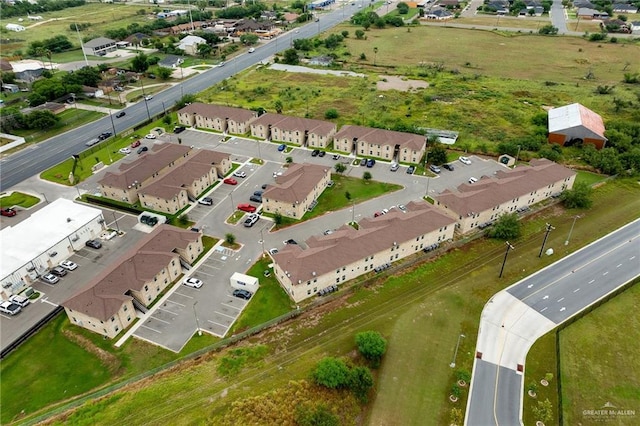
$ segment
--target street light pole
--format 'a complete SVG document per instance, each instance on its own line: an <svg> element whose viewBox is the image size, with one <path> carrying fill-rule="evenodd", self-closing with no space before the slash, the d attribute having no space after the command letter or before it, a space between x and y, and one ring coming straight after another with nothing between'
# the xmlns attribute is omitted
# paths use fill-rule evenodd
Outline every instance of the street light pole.
<svg viewBox="0 0 640 426"><path fill-rule="evenodd" d="M262 256L266 255L265 254L265 250L264 239L263 232L264 228L263 227L260 231L261 238L262 252Z"/></svg>
<svg viewBox="0 0 640 426"><path fill-rule="evenodd" d="M110 109L109 111L109 116L111 121L114 137L114 138L117 137L117 134L113 118L111 111Z"/></svg>
<svg viewBox="0 0 640 426"><path fill-rule="evenodd" d="M235 206L233 200L233 195L232 197L233 191L231 191L229 195L230 195L230 198L232 206L232 216L235 212Z"/></svg>
<svg viewBox="0 0 640 426"><path fill-rule="evenodd" d="M116 215L115 211L112 211L112 215L113 213L114 220L118 234L120 234L120 232L118 224Z"/></svg>
<svg viewBox="0 0 640 426"><path fill-rule="evenodd" d="M459 346L461 338L465 338L466 337L464 334L460 334L458 337L457 342L454 353L453 359L451 363L450 364L450 368L455 368L456 364L457 363L455 363Z"/></svg>
<svg viewBox="0 0 640 426"><path fill-rule="evenodd" d="M427 175L427 183L426 192L425 196L428 197L429 191L430 178Z"/></svg>
<svg viewBox="0 0 640 426"><path fill-rule="evenodd" d="M581 217L582 216L576 215L574 218L573 222L568 235L567 239L566 239L564 244L565 246L569 244L569 241L577 219Z"/></svg>
<svg viewBox="0 0 640 426"><path fill-rule="evenodd" d="M549 234L551 230L555 229L556 228L547 223L546 224L546 230L544 238L542 244L539 254L539 258L541 257L547 240Z"/></svg>
<svg viewBox="0 0 640 426"><path fill-rule="evenodd" d="M202 330L201 332L199 322L196 311L196 306L198 302L199 301L195 301L193 305L193 308L194 316L197 328L198 336L201 336L202 334Z"/></svg>
<svg viewBox="0 0 640 426"><path fill-rule="evenodd" d="M508 254L510 250L514 250L515 249L513 245L511 245L507 240L506 245L506 250L502 265L499 276L500 279L502 277Z"/></svg>
<svg viewBox="0 0 640 426"><path fill-rule="evenodd" d="M151 122L151 118L149 109L148 104L148 100L147 102L146 96L144 99L146 110L148 117L149 122Z"/></svg>

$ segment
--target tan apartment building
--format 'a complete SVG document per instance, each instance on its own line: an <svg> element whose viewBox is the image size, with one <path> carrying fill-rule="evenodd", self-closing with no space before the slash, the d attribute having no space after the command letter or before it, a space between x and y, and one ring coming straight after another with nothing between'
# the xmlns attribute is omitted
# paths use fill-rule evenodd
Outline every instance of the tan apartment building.
<svg viewBox="0 0 640 426"><path fill-rule="evenodd" d="M72 323L112 339L130 325L136 317L135 309L144 310L161 294L163 290L176 281L182 274L181 261L192 264L203 251L201 234L163 224L158 227L129 250L120 258L94 278L82 289L61 304Z"/></svg>
<svg viewBox="0 0 640 426"><path fill-rule="evenodd" d="M284 174L275 178L276 184L268 186L262 196L263 204L263 211L271 213L279 213L284 216L296 219L300 219L322 193L331 180L331 168L327 166L322 166L305 163L303 164L291 164Z"/></svg>
<svg viewBox="0 0 640 426"><path fill-rule="evenodd" d="M178 111L178 120L180 124L193 127L213 130L224 133L243 135L249 132L249 126L251 122L257 118L257 113L246 109L200 103L193 103Z"/></svg>
<svg viewBox="0 0 640 426"><path fill-rule="evenodd" d="M519 211L551 197L559 195L562 191L572 188L575 181L576 172L563 166L546 159L533 159L528 166L519 166L510 170L499 171L492 177L484 176L474 183L467 183L460 185L454 190L447 189L438 195L434 196L436 206L443 210L457 221L457 230L462 233L466 233L475 229L481 225L492 223L502 215Z"/></svg>
<svg viewBox="0 0 640 426"><path fill-rule="evenodd" d="M374 218L365 218L358 223L358 229L344 225L329 235L313 236L305 242L308 247L303 249L300 245L288 245L281 251L273 255L275 275L289 296L297 302L313 296L319 291L333 285L338 285L375 270L379 266L397 261L414 254L431 245L452 239L454 234L455 220L422 200L408 203L406 212L394 208L387 214Z"/></svg>
<svg viewBox="0 0 640 426"><path fill-rule="evenodd" d="M268 113L261 116L251 123L251 136L271 141L288 143L311 148L318 148L323 149L329 146L335 133L337 128L335 124L327 121L311 119Z"/></svg>
<svg viewBox="0 0 640 426"><path fill-rule="evenodd" d="M372 128L350 125L344 125L334 137L334 148L338 151L346 153L353 153L358 156L379 158L384 160L415 164L420 162L425 153L426 141L426 137L422 135Z"/></svg>

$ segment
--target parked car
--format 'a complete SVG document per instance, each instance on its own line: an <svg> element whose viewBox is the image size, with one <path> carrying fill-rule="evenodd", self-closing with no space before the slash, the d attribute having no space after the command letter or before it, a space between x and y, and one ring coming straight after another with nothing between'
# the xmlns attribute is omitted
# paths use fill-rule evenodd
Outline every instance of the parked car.
<svg viewBox="0 0 640 426"><path fill-rule="evenodd" d="M78 265L75 263L69 260L65 260L63 261L58 265L70 271L77 269Z"/></svg>
<svg viewBox="0 0 640 426"><path fill-rule="evenodd" d="M54 284L58 283L60 279L56 276L50 273L48 273L40 277L43 282L50 284Z"/></svg>
<svg viewBox="0 0 640 426"><path fill-rule="evenodd" d="M0 210L0 214L3 216L10 217L16 216L17 213L15 209L11 208L5 208Z"/></svg>
<svg viewBox="0 0 640 426"><path fill-rule="evenodd" d="M18 305L10 301L4 301L0 303L0 312L7 314L12 316L18 314L21 310L22 308Z"/></svg>
<svg viewBox="0 0 640 426"><path fill-rule="evenodd" d="M413 174L415 170L415 166L412 166L408 167L408 168L406 172L408 174Z"/></svg>
<svg viewBox="0 0 640 426"><path fill-rule="evenodd" d="M20 295L13 295L9 297L9 301L18 305L21 307L26 307L30 302L28 298L24 296Z"/></svg>
<svg viewBox="0 0 640 426"><path fill-rule="evenodd" d="M237 209L243 211L250 213L254 213L257 210L256 207L250 204L246 203L241 203L243 204L238 204Z"/></svg>
<svg viewBox="0 0 640 426"><path fill-rule="evenodd" d="M248 300L252 297L252 293L246 290L240 289L235 289L233 292L233 296L243 299Z"/></svg>
<svg viewBox="0 0 640 426"><path fill-rule="evenodd" d="M335 153L332 157L333 160L338 160L340 159L340 155L336 154Z"/></svg>
<svg viewBox="0 0 640 426"><path fill-rule="evenodd" d="M120 118L125 116L126 114L126 112L125 111L122 111L118 112L115 116L116 118Z"/></svg>
<svg viewBox="0 0 640 426"><path fill-rule="evenodd" d="M244 226L247 227L252 227L259 219L259 215L253 213L249 215L248 215L244 222Z"/></svg>
<svg viewBox="0 0 640 426"><path fill-rule="evenodd" d="M395 172L399 169L399 164L397 163L392 163L391 168L390 166L390 171Z"/></svg>
<svg viewBox="0 0 640 426"><path fill-rule="evenodd" d="M184 126L176 126L173 131L175 135L181 133L186 130L186 127Z"/></svg>
<svg viewBox="0 0 640 426"><path fill-rule="evenodd" d="M319 156L317 155L321 152L319 150L315 149L314 149L311 154L312 158L313 157Z"/></svg>
<svg viewBox="0 0 640 426"><path fill-rule="evenodd" d="M233 185L237 185L237 180L232 178L227 178L222 181L226 184Z"/></svg>
<svg viewBox="0 0 640 426"><path fill-rule="evenodd" d="M278 146L278 151L281 152L285 150L286 149L286 145L284 144L282 144Z"/></svg>
<svg viewBox="0 0 640 426"><path fill-rule="evenodd" d="M118 151L122 154L127 155L131 153L131 149L127 147L123 147L125 148L122 148Z"/></svg>
<svg viewBox="0 0 640 426"><path fill-rule="evenodd" d="M243 171L235 171L233 174L233 176L241 178L245 178L247 176L245 172Z"/></svg>
<svg viewBox="0 0 640 426"><path fill-rule="evenodd" d="M155 139L158 137L154 134L150 133L150 134L145 135L145 139Z"/></svg>
<svg viewBox="0 0 640 426"><path fill-rule="evenodd" d="M383 213L381 212L375 212L374 215L374 217L378 217L383 215Z"/></svg>
<svg viewBox="0 0 640 426"><path fill-rule="evenodd" d="M264 190L267 188L268 184L266 184L266 183L262 185L261 188Z"/></svg>
<svg viewBox="0 0 640 426"><path fill-rule="evenodd" d="M441 166L447 170L452 171L454 171L454 167L453 164L444 164L445 165Z"/></svg>
<svg viewBox="0 0 640 426"><path fill-rule="evenodd" d="M366 166L367 168L371 168L375 165L376 161L374 159L371 159L367 160Z"/></svg>
<svg viewBox="0 0 640 426"><path fill-rule="evenodd" d="M433 172L437 174L441 173L441 169L437 166L433 164L432 163L429 167L429 169Z"/></svg>
<svg viewBox="0 0 640 426"><path fill-rule="evenodd" d="M183 285L194 288L201 288L203 284L203 283L200 279L190 277L183 280Z"/></svg>
<svg viewBox="0 0 640 426"><path fill-rule="evenodd" d="M364 158L360 160L360 166L366 166L367 164L367 160L368 159Z"/></svg>
<svg viewBox="0 0 640 426"><path fill-rule="evenodd" d="M292 239L289 239L287 240L284 241L285 246L286 244L293 245L297 245L297 242L296 241Z"/></svg>
<svg viewBox="0 0 640 426"><path fill-rule="evenodd" d="M474 177L470 177L468 181L471 185L472 184L478 181L478 179Z"/></svg>
<svg viewBox="0 0 640 426"><path fill-rule="evenodd" d="M401 204L399 206L398 204L398 209L399 209L404 212L406 213L407 209L405 205Z"/></svg>
<svg viewBox="0 0 640 426"><path fill-rule="evenodd" d="M150 79L156 79L156 78L155 74L151 73L146 76Z"/></svg>
<svg viewBox="0 0 640 426"><path fill-rule="evenodd" d="M280 251L276 248L272 248L268 250L269 254L274 255L278 253Z"/></svg>
<svg viewBox="0 0 640 426"><path fill-rule="evenodd" d="M55 266L49 271L54 275L55 275L59 277L62 277L67 275L67 271L66 269L59 266Z"/></svg>
<svg viewBox="0 0 640 426"><path fill-rule="evenodd" d="M131 145L131 148L135 148L141 145L141 141L139 140L134 141Z"/></svg>
<svg viewBox="0 0 640 426"><path fill-rule="evenodd" d="M326 230L323 233L323 235L329 235L333 233L334 231L330 229Z"/></svg>
<svg viewBox="0 0 640 426"><path fill-rule="evenodd" d="M262 190L256 190L258 191L254 191L253 195L260 196L262 196L264 191Z"/></svg>
<svg viewBox="0 0 640 426"><path fill-rule="evenodd" d="M148 95L144 96L144 99L145 101L149 101L153 99L153 96L151 95Z"/></svg>
<svg viewBox="0 0 640 426"><path fill-rule="evenodd" d="M255 48L251 47L250 49L249 47L248 53L253 53L255 50Z"/></svg>
<svg viewBox="0 0 640 426"><path fill-rule="evenodd" d="M471 164L471 160L468 158L464 156L460 156L462 157L459 157L459 161L467 165L469 165Z"/></svg>
<svg viewBox="0 0 640 426"><path fill-rule="evenodd" d="M148 147L145 146L143 146L141 147L137 150L138 155L139 154L143 154L141 153L146 152L148 151Z"/></svg>
<svg viewBox="0 0 640 426"><path fill-rule="evenodd" d="M201 198L203 199L198 200L198 203L202 205L209 205L209 206L213 204L213 202L212 198L208 197Z"/></svg>
<svg viewBox="0 0 640 426"><path fill-rule="evenodd" d="M325 151L319 151L318 157L319 155L319 157L323 157L327 154L326 153Z"/></svg>
<svg viewBox="0 0 640 426"><path fill-rule="evenodd" d="M250 201L260 203L262 203L262 196L253 194L255 195L250 196Z"/></svg>
<svg viewBox="0 0 640 426"><path fill-rule="evenodd" d="M86 241L85 245L88 247L96 249L100 249L102 246L101 242L97 240L93 239Z"/></svg>

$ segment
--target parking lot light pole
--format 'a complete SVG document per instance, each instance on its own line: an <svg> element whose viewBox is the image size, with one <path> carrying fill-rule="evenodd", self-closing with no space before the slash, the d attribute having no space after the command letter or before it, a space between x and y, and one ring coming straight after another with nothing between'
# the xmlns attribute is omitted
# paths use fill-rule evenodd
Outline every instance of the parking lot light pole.
<svg viewBox="0 0 640 426"><path fill-rule="evenodd" d="M202 332L200 328L199 322L196 311L196 306L198 302L199 301L195 301L193 305L194 318L195 318L197 328L198 336L202 336Z"/></svg>
<svg viewBox="0 0 640 426"><path fill-rule="evenodd" d="M461 338L465 338L466 337L464 334L460 334L458 337L457 342L454 353L453 359L451 363L450 364L450 368L455 368L456 364L456 359L459 346Z"/></svg>
<svg viewBox="0 0 640 426"><path fill-rule="evenodd" d="M117 212L113 211L112 212L114 219L114 220L118 234L120 234L120 231L119 226L117 220L116 213Z"/></svg>
<svg viewBox="0 0 640 426"><path fill-rule="evenodd" d="M111 114L111 110L109 110L109 116L111 121L113 132L114 138L117 137L117 134L114 122L112 112Z"/></svg>
<svg viewBox="0 0 640 426"><path fill-rule="evenodd" d="M568 235L567 239L566 239L564 244L565 246L569 244L569 241L577 219L582 217L580 215L576 215L574 218L573 222Z"/></svg>
<svg viewBox="0 0 640 426"><path fill-rule="evenodd" d="M506 245L506 250L502 265L499 276L500 279L502 277L508 254L510 250L514 250L515 249L513 245L511 245L507 240Z"/></svg>
<svg viewBox="0 0 640 426"><path fill-rule="evenodd" d="M546 223L546 230L544 238L542 244L539 254L539 258L541 257L547 240L549 234L551 230L555 229L555 227L554 227L548 223Z"/></svg>
<svg viewBox="0 0 640 426"><path fill-rule="evenodd" d="M233 191L231 191L229 195L230 197L232 208L232 216L235 212L235 207L232 194L233 194Z"/></svg>

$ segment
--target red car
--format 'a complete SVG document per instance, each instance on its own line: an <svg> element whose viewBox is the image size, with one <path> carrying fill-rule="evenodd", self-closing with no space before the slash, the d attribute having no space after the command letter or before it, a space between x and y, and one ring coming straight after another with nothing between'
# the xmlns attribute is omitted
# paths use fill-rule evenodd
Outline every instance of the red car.
<svg viewBox="0 0 640 426"><path fill-rule="evenodd" d="M253 213L256 211L256 207L250 204L242 203L244 204L239 204L237 207L239 210L251 213Z"/></svg>
<svg viewBox="0 0 640 426"><path fill-rule="evenodd" d="M138 140L136 141L131 144L131 148L135 148L141 145L141 144L140 140Z"/></svg>
<svg viewBox="0 0 640 426"><path fill-rule="evenodd" d="M17 213L14 209L10 208L0 209L0 214L3 216L12 217L16 215ZM255 208L254 209L255 211Z"/></svg>
<svg viewBox="0 0 640 426"><path fill-rule="evenodd" d="M227 178L222 181L226 184L235 185L237 185L237 180L232 178Z"/></svg>

